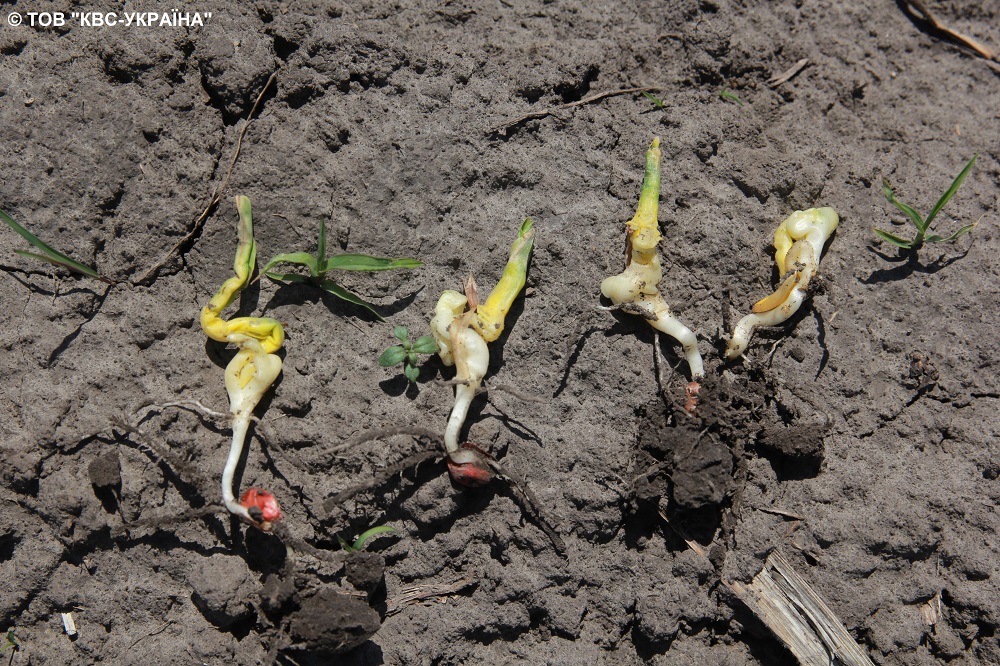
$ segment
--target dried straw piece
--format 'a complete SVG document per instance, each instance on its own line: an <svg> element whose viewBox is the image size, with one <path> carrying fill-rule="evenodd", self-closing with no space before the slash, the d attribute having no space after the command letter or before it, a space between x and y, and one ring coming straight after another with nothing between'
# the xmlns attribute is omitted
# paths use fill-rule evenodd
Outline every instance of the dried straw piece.
<svg viewBox="0 0 1000 666"><path fill-rule="evenodd" d="M848 666L873 666L873 662L857 644L822 598L796 573L780 553L775 551L767 559L764 567L747 587L735 581L727 586L749 607L788 648L803 666L828 666L833 663Z"/></svg>

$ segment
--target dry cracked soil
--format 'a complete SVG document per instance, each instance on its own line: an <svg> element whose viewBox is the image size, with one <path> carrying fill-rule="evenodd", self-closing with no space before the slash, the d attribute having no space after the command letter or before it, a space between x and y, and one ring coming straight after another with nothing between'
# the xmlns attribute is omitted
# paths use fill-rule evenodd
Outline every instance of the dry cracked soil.
<svg viewBox="0 0 1000 666"><path fill-rule="evenodd" d="M15 254L29 243L0 225L0 628L18 643L0 653L10 664L785 664L794 659L725 583L749 580L779 550L827 603L875 664L1000 664L1000 442L1000 308L1000 83L997 68L928 24L913 6L924 4L943 25L1000 48L1000 5L992 1L702 1L450 0L135 3L20 0L0 3L0 208L61 251L95 267L112 285ZM197 313L231 272L236 236L235 194L252 199L259 259L314 247L321 220L328 225L330 251L422 259L419 270L335 274L337 281L376 305L386 321L309 285L259 281L244 293L237 309L278 318L287 331L283 375L260 406L236 481L273 490L285 512L281 535L263 534L232 519L219 505L218 479L230 441L222 373L234 351L205 338ZM499 387L476 400L463 433L498 459L512 479L473 489L454 485L429 439L399 435L336 448L369 430L407 426L442 432L452 403L454 370L429 357L414 384L375 363L397 324L424 335L438 295L474 276L485 290L497 281L517 227L530 215L539 230L526 285L493 349L487 383ZM660 214L665 298L698 337L708 370L697 417L681 412L689 372L678 347L631 314L600 309L599 281L622 269L623 227L637 203L645 147L658 135L664 152ZM794 210L832 205L842 219L824 254L817 287L792 321L756 335L743 361L722 363L728 327L776 284L771 242L776 225ZM975 153L979 161L938 218L938 234L978 221L970 235L907 255L875 237L872 228L910 232L881 191L887 177L900 198L925 213ZM352 554L339 545L378 524L394 528ZM782 83L772 81L805 58L807 64ZM63 613L74 618L77 634L64 633Z"/></svg>

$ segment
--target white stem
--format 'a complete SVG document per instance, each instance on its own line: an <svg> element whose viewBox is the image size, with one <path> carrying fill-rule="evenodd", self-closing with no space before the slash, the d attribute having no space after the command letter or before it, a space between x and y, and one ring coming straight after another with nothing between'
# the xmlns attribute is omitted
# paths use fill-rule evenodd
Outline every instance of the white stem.
<svg viewBox="0 0 1000 666"><path fill-rule="evenodd" d="M486 373L489 363L489 353L486 341L473 328L465 328L455 332L452 337L453 347L452 351L456 365L456 380L464 383L456 385L455 402L446 427L444 441L446 450L450 454L459 450L459 437L461 429L467 417L472 400ZM457 320L452 326L462 325Z"/></svg>
<svg viewBox="0 0 1000 666"><path fill-rule="evenodd" d="M690 369L693 381L697 381L705 376L703 361L697 346L697 339L693 332L673 316L661 314L657 320L649 322L653 327L676 339L681 345Z"/></svg>
<svg viewBox="0 0 1000 666"><path fill-rule="evenodd" d="M783 304L767 312L759 314L751 313L741 319L734 330L732 337L727 346L726 355L727 360L734 360L743 355L757 326L775 326L781 324L794 314L801 307L807 292L798 285L791 292Z"/></svg>
<svg viewBox="0 0 1000 666"><path fill-rule="evenodd" d="M460 449L458 440L461 429L467 417L469 409L477 387L473 387L469 384L456 384L455 402L448 420L444 436L445 449L449 453L454 453Z"/></svg>
<svg viewBox="0 0 1000 666"><path fill-rule="evenodd" d="M644 253L633 250L632 261L622 273L607 278L601 282L601 293L615 304L631 303L650 313L654 317L647 320L656 329L674 338L681 344L694 382L704 377L703 361L697 346L697 340L692 331L673 316L657 285L662 277L662 271L659 256L654 250Z"/></svg>
<svg viewBox="0 0 1000 666"><path fill-rule="evenodd" d="M696 336L691 330L672 315L669 308L660 293L657 291L649 297L632 301L640 308L651 313L654 318L647 320L652 327L676 339L681 345L692 376L692 381L698 381L704 377L704 367L702 357L698 348Z"/></svg>
<svg viewBox="0 0 1000 666"><path fill-rule="evenodd" d="M237 502L233 490L233 482L235 471L242 453L245 439L251 419L250 412L234 413L233 420L233 437L229 453L223 473L221 482L223 499L227 509L232 513L246 520L253 522L247 509Z"/></svg>

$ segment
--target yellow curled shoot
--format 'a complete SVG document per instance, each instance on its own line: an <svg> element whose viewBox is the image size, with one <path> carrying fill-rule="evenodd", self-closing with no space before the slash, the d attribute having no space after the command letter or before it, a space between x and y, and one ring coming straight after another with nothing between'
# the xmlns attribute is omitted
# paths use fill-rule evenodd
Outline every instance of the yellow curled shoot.
<svg viewBox="0 0 1000 666"><path fill-rule="evenodd" d="M839 224L839 216L833 208L825 207L794 212L779 225L774 235L775 261L781 276L779 285L774 293L755 303L751 312L738 323L727 346L726 358L731 361L742 356L757 326L775 326L784 322L800 308L806 296L809 282L818 271L819 261L825 244Z"/></svg>
<svg viewBox="0 0 1000 666"><path fill-rule="evenodd" d="M236 203L239 214L238 245L233 267L235 276L227 279L208 304L201 310L201 326L210 339L222 342L238 342L243 339L254 339L259 341L265 352L272 353L280 349L284 340L283 328L279 322L270 318L241 317L226 321L221 318L221 314L248 284L256 261L256 245L253 234L252 212L249 198L245 196L236 196Z"/></svg>

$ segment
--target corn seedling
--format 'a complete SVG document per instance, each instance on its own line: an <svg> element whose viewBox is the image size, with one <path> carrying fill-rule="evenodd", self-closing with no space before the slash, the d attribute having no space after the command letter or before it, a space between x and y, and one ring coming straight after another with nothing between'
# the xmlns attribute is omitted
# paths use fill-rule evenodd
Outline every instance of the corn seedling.
<svg viewBox="0 0 1000 666"><path fill-rule="evenodd" d="M373 537L383 534L397 532L393 527L383 525L374 527L364 532L351 544L339 536L337 538L341 546L342 550L352 553L362 551L367 541Z"/></svg>
<svg viewBox="0 0 1000 666"><path fill-rule="evenodd" d="M394 335L402 344L389 347L381 354L378 360L379 365L386 368L405 363L404 374L410 382L416 382L419 374L418 361L418 354L433 354L439 352L439 347L433 336L421 336L411 343L408 330L405 326L395 326Z"/></svg>
<svg viewBox="0 0 1000 666"><path fill-rule="evenodd" d="M396 259L380 258L362 254L344 254L326 257L327 236L325 223L321 219L317 251L315 255L304 252L297 252L277 255L268 261L260 273L271 279L280 282L309 283L341 299L369 310L381 320L382 318L372 305L325 276L331 270L359 271L370 272L399 269L418 268L424 263L415 259L402 258ZM301 266L308 270L308 276L297 273L283 273L272 270L276 266L284 263Z"/></svg>
<svg viewBox="0 0 1000 666"><path fill-rule="evenodd" d="M622 273L603 279L600 292L617 306L641 316L656 329L674 338L681 344L692 375L692 381L686 388L688 400L687 412L693 412L700 379L704 377L704 368L696 337L691 330L674 317L658 288L662 275L658 246L661 239L658 223L658 203L660 188L660 168L661 154L659 138L655 137L645 155L645 172L636 214L626 225L625 269Z"/></svg>
<svg viewBox="0 0 1000 666"><path fill-rule="evenodd" d="M280 322L270 318L240 317L225 321L220 314L248 284L256 262L256 246L253 234L251 203L246 196L237 196L236 203L239 213L238 244L234 265L235 276L227 279L208 305L201 310L201 326L208 337L217 341L235 344L240 349L225 370L225 382L230 401L233 431L232 442L222 478L223 501L229 511L262 530L269 531L272 523L281 519L281 513L274 495L264 490L251 488L236 502L233 491L233 479L242 451L254 408L281 372L282 362L277 353L284 341L284 332Z"/></svg>
<svg viewBox="0 0 1000 666"><path fill-rule="evenodd" d="M978 157L977 152L955 178L949 187L933 207L925 219L913 208L907 204L896 199L895 195L888 180L883 178L882 190L887 200L905 214L913 223L916 228L916 234L912 239L908 240L879 229L874 229L875 234L880 238L902 249L915 252L921 248L924 243L933 243L952 242L969 232L975 227L975 223L963 226L946 238L935 234L927 234L931 229L931 225L937 215L954 195L970 172Z"/></svg>
<svg viewBox="0 0 1000 666"><path fill-rule="evenodd" d="M742 356L748 345L755 328L759 326L776 326L784 322L798 310L808 294L807 290L810 279L818 272L819 262L825 244L839 224L839 216L833 208L826 207L794 212L780 224L774 235L775 260L781 279L775 292L754 304L752 312L739 321L727 346L726 359L732 361Z"/></svg>
<svg viewBox="0 0 1000 666"><path fill-rule="evenodd" d="M482 486L493 477L489 457L474 445L467 443L459 445L459 436L473 398L481 384L489 365L488 343L496 340L502 332L506 315L525 283L526 274L535 234L534 224L529 217L521 226L518 237L512 245L508 262L497 285L484 302L479 303L474 281L470 277L465 296L454 290L445 290L438 301L431 324L432 333L439 346L439 355L444 365L456 367L455 402L446 427L444 440L450 474L456 481L465 485Z"/></svg>
<svg viewBox="0 0 1000 666"><path fill-rule="evenodd" d="M0 211L0 219L42 253L40 254L23 250L15 250L16 254L41 261L61 266L69 270L113 285L114 281L101 275L93 268L77 261L51 247L18 223L4 211Z"/></svg>

